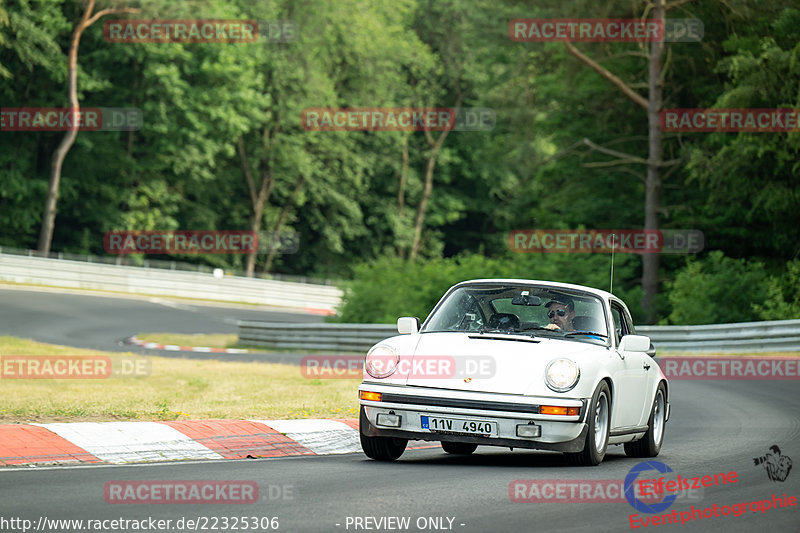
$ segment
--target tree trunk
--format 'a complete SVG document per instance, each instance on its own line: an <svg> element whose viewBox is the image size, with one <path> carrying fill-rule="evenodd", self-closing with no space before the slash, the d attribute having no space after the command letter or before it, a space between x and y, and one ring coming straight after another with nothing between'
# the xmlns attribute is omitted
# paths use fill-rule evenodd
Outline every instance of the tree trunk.
<svg viewBox="0 0 800 533"><path fill-rule="evenodd" d="M664 47L663 40L651 42L650 48L649 69L648 127L649 131L649 150L646 183L645 210L645 230L659 230L659 216L661 177L661 168L663 161L662 132L660 128L659 113L661 109L663 88L661 78L662 67L661 63ZM652 323L656 318L655 300L658 290L659 254L655 253L644 253L643 258L643 264L642 285L644 293L642 304L646 322ZM663 0L654 0L654 19L660 21L663 26L665 16Z"/></svg>
<svg viewBox="0 0 800 533"><path fill-rule="evenodd" d="M424 132L431 149L428 159L426 169L423 193L416 215L414 236L409 256L410 262L415 260L421 246L421 235L427 208L428 201L432 193L434 172L437 159L441 148L447 136L451 130L447 129L443 130L438 139L434 140L429 130L425 129ZM459 94L454 110L457 117L463 97Z"/></svg>
<svg viewBox="0 0 800 533"><path fill-rule="evenodd" d="M75 28L71 40L68 57L68 94L69 106L72 115L71 120L73 127L67 131L52 156L50 177L48 191L46 199L38 246L38 250L41 255L47 256L50 250L56 214L56 210L62 167L67 154L77 137L77 118L79 111L79 104L77 96L77 62L79 43L82 33L94 7L94 1L90 0L81 20Z"/></svg>
<svg viewBox="0 0 800 533"><path fill-rule="evenodd" d="M243 136L240 136L237 142L237 149L245 178L247 183L253 210L253 216L251 220L250 230L257 235L260 230L262 217L264 208L271 194L274 182L272 178L271 169L267 160L261 161L264 168L262 171L261 181L257 190L250 167L248 165ZM253 277L255 269L255 265L258 249L255 249L247 254L246 263L246 277ZM265 146L268 146L270 135L268 128L265 128L263 135L265 140Z"/></svg>
<svg viewBox="0 0 800 533"><path fill-rule="evenodd" d="M661 184L661 168L665 165L663 159L662 134L659 122L659 114L661 109L663 88L661 77L664 40L657 40L650 43L648 79L649 94L646 100L623 81L605 68L581 52L569 42L565 43L568 51L615 85L632 100L647 110L648 120L648 146L647 173L645 181L645 216L644 225L646 230L657 230L659 226L660 192ZM644 294L642 304L646 322L653 323L656 317L655 300L658 290L659 255L655 253L644 253L643 258L642 285ZM653 20L659 20L663 28L666 9L673 9L692 0L677 0L665 8L663 0L653 0ZM639 158L595 146L594 148L610 155L623 158L610 164L612 165L628 162L640 162ZM666 164L676 164L675 160ZM584 139L587 144L593 144Z"/></svg>
<svg viewBox="0 0 800 533"><path fill-rule="evenodd" d="M54 229L62 167L66 157L77 136L78 130L78 123L77 116L80 111L77 93L77 67L79 44L83 31L104 15L122 13L136 13L140 10L135 8L103 9L92 16L95 0L89 0L85 11L72 36L68 56L68 96L72 127L67 132L54 152L51 161L51 168L49 184L44 210L38 245L38 250L41 255L47 256L50 251Z"/></svg>
<svg viewBox="0 0 800 533"><path fill-rule="evenodd" d="M415 223L414 237L409 256L409 261L414 261L419 251L421 240L421 234L427 207L428 201L432 193L434 172L436 161L441 144L439 142L440 138L432 149L427 162L423 193L417 212Z"/></svg>
<svg viewBox="0 0 800 533"><path fill-rule="evenodd" d="M409 165L409 152L408 148L409 140L409 136L405 136L402 148L402 165L399 177L397 206L398 204L398 214L400 218L402 218L405 204L405 187Z"/></svg>
<svg viewBox="0 0 800 533"><path fill-rule="evenodd" d="M263 204L254 205L253 219L252 217L250 229L255 235L259 235L261 223L261 217L263 213ZM253 277L255 269L255 261L259 250L257 249L248 252L246 260L246 271L245 273L246 277Z"/></svg>
<svg viewBox="0 0 800 533"><path fill-rule="evenodd" d="M405 204L405 189L409 167L409 152L408 147L410 135L406 135L404 138L402 148L402 165L399 177L397 205L398 211L398 223L402 229L403 223L403 219ZM404 261L405 249L401 243L397 243L397 254L400 259Z"/></svg>
<svg viewBox="0 0 800 533"><path fill-rule="evenodd" d="M295 199L304 184L304 177L300 176L294 190L289 198L284 205L273 230L270 245L264 267L261 272L268 273L271 268L274 258L278 251L278 247L277 242L280 230L281 230L290 209L294 204Z"/></svg>

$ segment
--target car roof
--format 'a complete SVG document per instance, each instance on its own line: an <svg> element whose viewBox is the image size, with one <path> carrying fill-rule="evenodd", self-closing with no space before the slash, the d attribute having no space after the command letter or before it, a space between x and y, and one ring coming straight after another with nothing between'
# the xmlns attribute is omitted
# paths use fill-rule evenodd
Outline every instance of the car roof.
<svg viewBox="0 0 800 533"><path fill-rule="evenodd" d="M517 279L496 278L489 279L475 279L460 282L453 287L477 283L516 283L529 284L546 285L558 288L577 290L593 294L605 300L611 298L620 299L609 292L590 287L574 284L565 283L541 280Z"/></svg>

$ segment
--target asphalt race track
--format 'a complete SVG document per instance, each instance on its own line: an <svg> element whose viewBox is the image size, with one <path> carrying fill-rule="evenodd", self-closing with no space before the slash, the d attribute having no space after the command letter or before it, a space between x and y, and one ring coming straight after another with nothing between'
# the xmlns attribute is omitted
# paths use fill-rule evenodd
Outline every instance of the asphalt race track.
<svg viewBox="0 0 800 533"><path fill-rule="evenodd" d="M120 345L120 340L141 332L200 333L237 333L236 320L257 320L279 322L322 322L322 316L249 306L227 306L223 304L200 304L168 298L125 297L52 291L48 289L15 289L0 287L0 334L31 339L42 342L107 351L121 351L173 357L220 358L217 354L196 353L149 350L130 345ZM261 360L280 361L288 359L277 354L225 354L225 360ZM300 359L296 355L289 360Z"/></svg>
<svg viewBox="0 0 800 533"><path fill-rule="evenodd" d="M228 461L134 465L3 469L0 473L0 515L20 517L38 521L39 517L84 519L143 518L150 517L177 520L181 518L251 516L279 517L279 531L355 531L353 525L346 527L348 517L411 516L409 531L418 531L416 521L422 517L451 517L454 531L472 532L629 531L629 515L635 511L628 503L512 503L509 497L509 484L516 479L623 479L638 460L626 458L616 446L599 467L571 467L559 454L480 447L475 455L464 458L446 455L437 447L406 452L399 462L388 464L374 462L359 454ZM771 445L778 444L785 456L800 458L800 399L795 382L714 382L684 381L673 383L673 416L668 424L664 449L658 459L686 478L736 470L738 483L704 489L702 500L672 504L676 511L767 499L773 494L799 495L800 472L792 471L784 483L769 480L763 467L754 466L753 458L764 454ZM105 482L123 480L252 480L259 485L261 501L251 504L122 505L105 503L103 490ZM683 525L651 526L646 530L747 532L754 531L793 532L800 530L800 511L796 507L708 519Z"/></svg>
<svg viewBox="0 0 800 533"><path fill-rule="evenodd" d="M40 519L171 519L170 531L183 531L173 525L180 519L208 518L205 530L222 530L222 517L278 517L278 531L450 531L469 532L630 531L629 516L636 512L629 503L511 502L508 486L517 479L622 480L640 460L626 458L620 447L612 447L600 467L569 467L561 454L480 447L473 457L446 456L438 447L407 451L397 463L377 463L358 453L346 455L109 466L3 468L0 472L0 517L29 519L36 525ZM737 483L703 489L701 499L675 502L667 512L766 500L774 495L800 496L800 467L795 466L784 482L770 480L763 466L755 466L753 459L766 454L770 446L777 444L785 456L800 462L800 390L796 381L672 381L671 386L672 417L667 424L664 448L657 459L685 478L737 471ZM137 331L234 331L229 318L253 317L264 312L209 308L177 309L146 301L1 290L0 333L92 348L112 349L114 340ZM259 485L260 501L249 504L112 504L104 499L105 483L124 480L191 480L254 481ZM787 508L694 520L683 525L650 525L646 531L800 532L800 506ZM354 517L410 517L409 529L393 529L366 522L356 529ZM22 531L7 525L0 524L1 531Z"/></svg>

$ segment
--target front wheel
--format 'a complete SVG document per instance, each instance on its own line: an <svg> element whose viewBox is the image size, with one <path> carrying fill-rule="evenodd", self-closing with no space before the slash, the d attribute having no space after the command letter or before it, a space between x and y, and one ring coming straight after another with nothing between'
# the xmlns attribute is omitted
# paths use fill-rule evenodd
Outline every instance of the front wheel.
<svg viewBox="0 0 800 533"><path fill-rule="evenodd" d="M643 438L637 441L625 443L624 448L625 452L628 457L654 457L659 454L663 442L666 417L666 391L663 383L660 383L658 387L651 411L651 413L648 423L648 429Z"/></svg>
<svg viewBox="0 0 800 533"><path fill-rule="evenodd" d="M583 466L595 466L601 463L607 451L610 423L610 393L607 383L602 381L593 395L588 414L589 426L583 452L565 454L573 464Z"/></svg>
<svg viewBox="0 0 800 533"><path fill-rule="evenodd" d="M369 458L380 461L393 461L397 459L402 455L406 448L408 440L394 437L371 437L360 434L361 447L364 452Z"/></svg>
<svg viewBox="0 0 800 533"><path fill-rule="evenodd" d="M473 453L477 448L478 444L455 442L442 441L441 446L444 451L449 454L460 455L469 455Z"/></svg>

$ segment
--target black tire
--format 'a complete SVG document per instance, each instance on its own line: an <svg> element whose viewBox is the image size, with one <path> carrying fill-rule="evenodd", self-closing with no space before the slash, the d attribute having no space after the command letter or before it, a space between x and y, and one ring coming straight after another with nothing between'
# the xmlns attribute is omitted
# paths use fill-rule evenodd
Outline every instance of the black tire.
<svg viewBox="0 0 800 533"><path fill-rule="evenodd" d="M442 441L441 446L444 451L449 454L460 455L470 455L476 450L478 445L473 443L451 442L446 441Z"/></svg>
<svg viewBox="0 0 800 533"><path fill-rule="evenodd" d="M604 380L598 386L593 395L587 416L589 425L583 452L566 454L571 463L580 466L595 466L601 463L607 451L611 416L611 395L607 384Z"/></svg>
<svg viewBox="0 0 800 533"><path fill-rule="evenodd" d="M397 459L402 455L406 448L408 440L394 437L371 437L360 434L360 440L362 449L369 458L380 461L393 461Z"/></svg>
<svg viewBox="0 0 800 533"><path fill-rule="evenodd" d="M658 386L651 410L650 416L648 422L648 429L644 436L638 441L625 443L624 448L625 452L628 457L644 458L645 457L656 457L660 452L663 442L666 418L666 390L662 381Z"/></svg>

